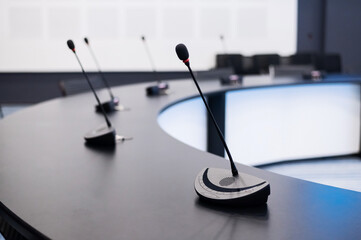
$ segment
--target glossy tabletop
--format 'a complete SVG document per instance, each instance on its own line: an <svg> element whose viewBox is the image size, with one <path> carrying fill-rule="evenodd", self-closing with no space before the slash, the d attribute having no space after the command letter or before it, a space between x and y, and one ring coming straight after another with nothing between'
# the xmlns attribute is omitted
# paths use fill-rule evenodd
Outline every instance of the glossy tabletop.
<svg viewBox="0 0 361 240"><path fill-rule="evenodd" d="M93 148L84 144L83 134L105 123L103 117L94 111L95 98L89 93L48 101L28 108L0 121L0 201L16 215L49 238L54 239L181 239L359 239L361 234L361 193L291 178L237 163L239 171L255 175L268 181L272 187L267 205L250 208L228 208L215 206L200 202L194 190L194 180L199 171L205 167L219 167L228 168L229 164L226 159L192 148L171 137L158 126L157 117L162 110L172 104L198 95L192 80L169 81L170 95L148 98L144 92L149 83L130 85L114 88L114 93L130 111L112 113L109 117L119 135L130 136L132 140L117 143L114 149ZM270 87L287 84L322 84L322 82L311 82L287 78L274 81L262 78L252 78L237 86L223 86L216 80L200 81L201 88L208 94L241 88ZM359 84L359 78L340 78L333 81L346 81ZM103 100L108 98L105 91L100 94Z"/></svg>

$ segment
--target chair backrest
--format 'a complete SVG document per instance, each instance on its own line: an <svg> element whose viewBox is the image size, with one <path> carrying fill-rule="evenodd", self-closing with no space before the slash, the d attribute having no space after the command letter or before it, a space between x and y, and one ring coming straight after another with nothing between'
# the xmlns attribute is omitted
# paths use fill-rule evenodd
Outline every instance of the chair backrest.
<svg viewBox="0 0 361 240"><path fill-rule="evenodd" d="M291 57L290 64L295 65L313 65L315 69L324 71L330 73L341 73L342 71L342 63L340 54L334 53L330 53L322 54L314 52L302 52L291 55Z"/></svg>
<svg viewBox="0 0 361 240"><path fill-rule="evenodd" d="M299 52L290 56L290 64L293 65L312 65L316 67L317 55L317 53L313 52Z"/></svg>
<svg viewBox="0 0 361 240"><path fill-rule="evenodd" d="M225 68L229 67L233 68L235 74L244 74L243 61L243 56L240 54L217 54L216 57L216 68Z"/></svg>
<svg viewBox="0 0 361 240"><path fill-rule="evenodd" d="M83 77L81 78L76 78L61 80L59 83L60 90L63 96L67 96L79 93L86 92L91 90L85 78ZM99 76L95 75L96 76L89 76L89 79L95 89L99 89L104 88L104 85Z"/></svg>
<svg viewBox="0 0 361 240"><path fill-rule="evenodd" d="M254 65L254 61L252 56L244 56L243 59L243 69L244 73L248 75L251 74L258 74L258 73L255 68Z"/></svg>
<svg viewBox="0 0 361 240"><path fill-rule="evenodd" d="M261 74L262 73L268 73L269 71L269 66L272 65L279 65L280 63L280 56L277 54L258 54L253 56L254 71L257 73Z"/></svg>
<svg viewBox="0 0 361 240"><path fill-rule="evenodd" d="M322 70L326 71L328 73L341 73L342 71L342 67L341 56L338 54L326 54L322 56Z"/></svg>

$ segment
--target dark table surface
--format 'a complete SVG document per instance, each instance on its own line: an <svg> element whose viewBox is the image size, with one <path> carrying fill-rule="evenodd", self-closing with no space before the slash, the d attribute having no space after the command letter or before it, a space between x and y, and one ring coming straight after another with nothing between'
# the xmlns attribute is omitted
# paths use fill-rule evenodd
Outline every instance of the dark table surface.
<svg viewBox="0 0 361 240"><path fill-rule="evenodd" d="M84 145L83 134L104 123L103 116L94 112L95 98L89 93L48 101L28 108L0 121L0 201L19 217L46 236L53 239L191 239L361 239L361 193L323 185L280 175L240 164L236 164L239 170L268 180L272 188L267 205L250 208L227 208L208 205L199 201L193 188L196 175L203 167L219 167L228 168L228 162L220 157L192 148L171 137L158 126L157 117L163 108L183 99L196 96L196 88L191 80L169 81L171 94L159 97L145 97L145 88L149 84L135 84L113 89L123 105L129 107L131 111L117 112L109 116L119 135L132 136L133 140L118 143L114 150L92 148ZM276 86L286 84L302 84L311 83L287 78L275 81L264 78L245 79L243 85L232 87L221 86L218 80L201 81L200 85L205 92L209 93L239 88ZM346 81L358 83L358 78L341 78L336 81ZM106 91L101 91L101 99L107 99Z"/></svg>

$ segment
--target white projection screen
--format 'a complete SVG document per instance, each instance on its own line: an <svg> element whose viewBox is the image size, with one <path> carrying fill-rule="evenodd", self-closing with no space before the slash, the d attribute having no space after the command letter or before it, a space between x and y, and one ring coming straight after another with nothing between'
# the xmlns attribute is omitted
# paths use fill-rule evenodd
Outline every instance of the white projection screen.
<svg viewBox="0 0 361 240"><path fill-rule="evenodd" d="M145 35L157 69L161 71L184 70L184 66L179 63L174 51L175 45L181 42L186 44L191 54L193 69L198 70L206 70L215 66L215 53L240 53L247 56L259 53L277 53L281 55L288 55L294 53L296 49L297 21L297 0L65 0L61 1L51 0L0 0L0 71L20 72L25 71L35 72L40 71L78 71L80 67L74 62L74 58L69 52L66 46L67 39L74 39L79 56L87 70L96 70L95 65L82 40L84 36L88 37L104 71L150 71L151 67L141 40L141 35ZM224 35L225 49L220 40L220 35Z"/></svg>

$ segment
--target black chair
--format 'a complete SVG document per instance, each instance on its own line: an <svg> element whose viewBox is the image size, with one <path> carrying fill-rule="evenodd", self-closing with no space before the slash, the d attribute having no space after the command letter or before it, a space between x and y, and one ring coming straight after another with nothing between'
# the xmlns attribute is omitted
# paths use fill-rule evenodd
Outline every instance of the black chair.
<svg viewBox="0 0 361 240"><path fill-rule="evenodd" d="M81 77L82 78L77 78L62 80L59 83L59 87L61 92L63 96L67 96L75 94L80 93L86 92L91 90L85 78ZM99 89L104 88L104 85L99 76L89 76L89 79L95 89Z"/></svg>
<svg viewBox="0 0 361 240"><path fill-rule="evenodd" d="M290 64L293 65L312 65L316 67L317 55L317 53L311 52L299 52L290 56Z"/></svg>
<svg viewBox="0 0 361 240"><path fill-rule="evenodd" d="M243 61L243 56L240 54L217 54L216 57L216 68L229 68L229 67L233 68L235 74L244 74Z"/></svg>
<svg viewBox="0 0 361 240"><path fill-rule="evenodd" d="M342 67L341 56L338 54L329 53L320 56L320 65L317 67L320 67L320 69L328 73L341 73L342 71Z"/></svg>
<svg viewBox="0 0 361 240"><path fill-rule="evenodd" d="M254 61L252 56L248 57L250 56L244 56L243 59L243 68L244 74L250 75L253 74L258 74L258 73L255 68L254 65Z"/></svg>
<svg viewBox="0 0 361 240"><path fill-rule="evenodd" d="M254 72L260 74L269 73L269 67L270 65L277 66L275 65L280 65L280 56L277 54L257 54L259 55L254 55L253 58Z"/></svg>

